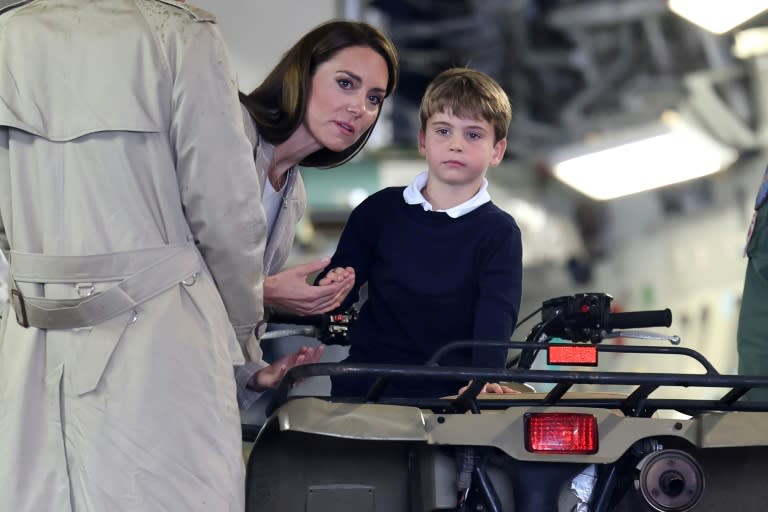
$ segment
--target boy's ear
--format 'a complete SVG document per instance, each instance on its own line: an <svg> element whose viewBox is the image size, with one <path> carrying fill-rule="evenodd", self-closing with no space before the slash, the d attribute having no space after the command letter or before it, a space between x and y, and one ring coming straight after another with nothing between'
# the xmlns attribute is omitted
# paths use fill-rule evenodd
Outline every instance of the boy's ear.
<svg viewBox="0 0 768 512"><path fill-rule="evenodd" d="M499 165L504 157L507 145L507 139L503 138L494 145L493 152L490 164L491 167L495 167Z"/></svg>
<svg viewBox="0 0 768 512"><path fill-rule="evenodd" d="M419 152L422 156L426 156L425 135L424 129L420 129L418 132L418 148Z"/></svg>

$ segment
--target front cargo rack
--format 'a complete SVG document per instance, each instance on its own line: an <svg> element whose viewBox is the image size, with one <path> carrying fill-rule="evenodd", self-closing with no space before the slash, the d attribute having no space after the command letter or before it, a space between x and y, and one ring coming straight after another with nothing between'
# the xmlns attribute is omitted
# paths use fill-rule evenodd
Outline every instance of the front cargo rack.
<svg viewBox="0 0 768 512"><path fill-rule="evenodd" d="M768 411L768 402L739 400L750 390L756 388L768 388L768 376L745 376L720 374L702 354L690 348L661 346L594 345L599 352L612 353L652 354L667 356L681 356L695 359L703 368L705 373L645 373L586 370L501 369L439 366L434 362L448 351L472 346L525 350L545 350L551 346L572 346L576 344L484 341L458 341L447 345L437 352L426 365L319 363L295 367L288 372L275 393L268 412L273 412L288 400L301 397L288 395L294 383L303 379L320 376L371 375L380 379L397 378L422 378L440 380L471 380L476 383L459 396L444 398L379 398L374 392L363 398L326 397L331 401L354 403L370 402L418 407L440 412L480 411L480 402L483 410L525 406L593 407L617 409L627 416L638 417L650 417L659 410L674 410L687 415L717 411ZM482 400L477 398L483 382L505 382L550 384L555 387L545 393L525 393L517 395L485 395ZM663 387L708 388L722 388L725 392L717 399L651 398L651 394ZM583 397L568 395L574 385L601 386L625 386L633 388L627 394Z"/></svg>

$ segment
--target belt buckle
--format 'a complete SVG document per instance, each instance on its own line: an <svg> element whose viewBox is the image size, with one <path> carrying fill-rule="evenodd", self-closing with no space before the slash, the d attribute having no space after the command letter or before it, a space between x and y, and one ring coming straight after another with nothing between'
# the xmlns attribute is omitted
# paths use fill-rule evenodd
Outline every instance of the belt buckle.
<svg viewBox="0 0 768 512"><path fill-rule="evenodd" d="M26 309L25 302L22 295L20 291L15 288L11 288L11 301L15 300L18 304L18 308L14 308L16 316L17 321L22 327L27 328L30 326L28 321Z"/></svg>

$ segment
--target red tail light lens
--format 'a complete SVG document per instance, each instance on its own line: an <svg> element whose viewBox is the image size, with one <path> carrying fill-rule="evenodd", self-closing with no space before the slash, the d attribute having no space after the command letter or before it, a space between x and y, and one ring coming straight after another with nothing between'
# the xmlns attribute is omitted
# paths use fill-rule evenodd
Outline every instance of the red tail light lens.
<svg viewBox="0 0 768 512"><path fill-rule="evenodd" d="M598 437L597 420L595 416L589 414L569 413L530 413L525 416L525 427L526 449L533 453L570 454L592 454L598 451Z"/></svg>
<svg viewBox="0 0 768 512"><path fill-rule="evenodd" d="M566 365L589 366L597 366L598 362L598 351L596 346L591 344L581 345L559 344L547 346L547 363L550 365Z"/></svg>

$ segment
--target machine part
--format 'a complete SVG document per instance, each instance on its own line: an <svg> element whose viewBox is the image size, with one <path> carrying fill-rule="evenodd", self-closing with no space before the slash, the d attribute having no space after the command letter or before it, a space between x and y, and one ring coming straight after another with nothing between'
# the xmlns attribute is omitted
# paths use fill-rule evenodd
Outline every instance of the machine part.
<svg viewBox="0 0 768 512"><path fill-rule="evenodd" d="M334 485L328 485L308 486L306 497L306 512L329 512L344 509L354 510L360 512L374 512L374 497L375 489L369 486L336 484Z"/></svg>
<svg viewBox="0 0 768 512"><path fill-rule="evenodd" d="M456 456L458 471L456 482L456 486L458 490L458 506L463 507L472 484L472 473L477 464L478 460L473 447L457 447L455 456Z"/></svg>
<svg viewBox="0 0 768 512"><path fill-rule="evenodd" d="M458 490L456 486L457 465L458 459L452 450L421 444L414 444L409 454L408 470L409 474L410 506L409 510L423 510L427 511L440 510L448 510L456 508Z"/></svg>
<svg viewBox="0 0 768 512"><path fill-rule="evenodd" d="M551 336L578 342L600 343L606 335L616 329L628 329L642 327L667 327L671 326L672 316L670 310L646 311L611 313L610 306L613 297L604 293L582 293L569 296L558 297L544 301L542 307L542 321L546 328L542 330Z"/></svg>
<svg viewBox="0 0 768 512"><path fill-rule="evenodd" d="M485 461L482 461L479 465L475 466L473 473L485 508L483 510L490 512L502 512L502 505L495 488L487 472Z"/></svg>
<svg viewBox="0 0 768 512"><path fill-rule="evenodd" d="M281 430L274 422L270 422L261 431L248 462L246 488L246 512L364 512L409 510L408 500L411 481L408 469L409 443L393 441L363 441Z"/></svg>
<svg viewBox="0 0 768 512"><path fill-rule="evenodd" d="M674 449L664 449L650 454L640 461L637 467L640 471L638 479L636 483L644 499L655 510L661 512L684 512L692 509L702 498L704 490L704 476L702 468L698 461L685 451Z"/></svg>
<svg viewBox="0 0 768 512"><path fill-rule="evenodd" d="M621 338L630 338L642 340L657 341L667 341L674 345L680 345L681 341L681 337L677 335L670 335L650 332L635 330L623 330L621 331L614 331L605 335L604 339Z"/></svg>
<svg viewBox="0 0 768 512"><path fill-rule="evenodd" d="M651 438L645 438L647 439L642 439L636 442L631 448L632 453L638 458L643 457L649 454L655 452L660 451L665 448L659 440Z"/></svg>
<svg viewBox="0 0 768 512"><path fill-rule="evenodd" d="M597 472L595 464L591 464L573 478L570 484L570 491L577 497L578 502L574 510L576 512L588 512L588 508L597 478Z"/></svg>

